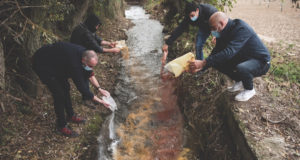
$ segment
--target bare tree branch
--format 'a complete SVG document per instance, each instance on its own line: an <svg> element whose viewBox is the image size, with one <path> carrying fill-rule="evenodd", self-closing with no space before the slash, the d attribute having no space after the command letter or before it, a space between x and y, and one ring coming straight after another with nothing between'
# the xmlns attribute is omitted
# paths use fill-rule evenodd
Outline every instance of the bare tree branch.
<svg viewBox="0 0 300 160"><path fill-rule="evenodd" d="M2 25L11 18L19 11L17 10L15 10L10 16L3 21L1 22L0 27Z"/></svg>
<svg viewBox="0 0 300 160"><path fill-rule="evenodd" d="M16 6L17 4L18 10L19 10L21 15L26 19L27 19L29 23L38 28L44 32L49 34L50 35L51 35L57 39L61 39L59 40L63 39L53 33L36 24L29 19L23 12L20 7L19 2L18 4L17 0L15 0Z"/></svg>
<svg viewBox="0 0 300 160"><path fill-rule="evenodd" d="M21 9L32 8L46 8L49 6L45 5L41 5L43 6L20 6ZM17 7L13 7L5 9L4 8L1 12L0 10L0 14L11 10L17 9Z"/></svg>
<svg viewBox="0 0 300 160"><path fill-rule="evenodd" d="M19 34L14 37L17 38L18 38L25 32L27 24L28 24L28 19L26 19L25 23L22 30Z"/></svg>

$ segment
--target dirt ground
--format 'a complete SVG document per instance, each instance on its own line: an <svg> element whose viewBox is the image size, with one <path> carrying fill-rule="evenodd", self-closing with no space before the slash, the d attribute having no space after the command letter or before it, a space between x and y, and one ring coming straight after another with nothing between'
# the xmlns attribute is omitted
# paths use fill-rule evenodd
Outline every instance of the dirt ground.
<svg viewBox="0 0 300 160"><path fill-rule="evenodd" d="M250 26L251 25L264 42L276 44L281 43L288 45L293 45L294 48L289 54L295 57L300 57L300 9L293 8L290 0L284 0L284 3L282 5L282 12L281 9L281 1L277 0L271 1L269 4L268 0L238 0L231 11L226 13L232 18L238 18L243 20L247 22Z"/></svg>
<svg viewBox="0 0 300 160"><path fill-rule="evenodd" d="M95 146L98 145L97 138L100 130L101 122L110 111L102 105L100 105L94 110L82 105L80 93L76 90L74 85L71 82L71 98L75 112L81 116L86 118L87 122L82 125L78 125L70 124L72 128L80 134L80 136L75 138L68 138L58 134L55 128L55 115L53 107L51 93L43 86L40 94L35 100L20 93L14 95L10 95L6 93L0 93L5 96L5 101L1 102L0 131L0 159L6 160L11 159L17 160L22 159L54 159L89 159L97 156L97 151ZM99 55L99 62L95 70L95 75L102 87L112 93L117 80L120 64L117 62L120 60L121 56L117 54L104 53ZM113 41L126 39L125 31L129 28L130 24L124 17L120 19L106 22L100 29L100 35L105 40Z"/></svg>
<svg viewBox="0 0 300 160"><path fill-rule="evenodd" d="M275 66L284 61L299 63L300 51L300 9L292 8L290 1L285 0L281 11L281 1L277 0L273 1L268 4L267 1L259 0L238 0L231 12L226 11L229 17L242 19L252 26L257 33L265 43L272 53L272 62L273 68L271 68L268 74L260 78L256 78L254 82L257 95L247 102L238 102L234 101L235 94L228 94L226 90L227 86L231 85L230 79L224 84L217 84L221 85L218 92L230 102L228 105L245 137L247 138L248 144L259 159L267 160L272 159L280 160L287 159L300 159L300 109L299 102L300 84L296 82L295 83L288 81L281 82L275 81L273 73ZM207 97L202 90L206 88L210 91L210 85L200 80L191 79L194 77L188 76L182 81L184 94L189 96L189 100L193 102L193 109L186 109L191 120L191 123L197 126L197 123L206 120L201 111L201 101ZM215 159L211 156L222 155L225 157L230 156L229 149L223 145L220 127L211 127L217 131L219 131L215 138L220 141L213 142L209 141L210 146L206 146L211 153L208 157ZM208 123L223 125L222 121L215 118L212 122L208 120ZM154 13L161 17L161 13L154 8ZM218 151L216 143L221 146L222 150ZM209 82L213 82L213 77L207 78ZM215 107L211 107L210 111L214 111ZM200 125L199 130L203 130ZM215 72L207 72L210 74ZM198 118L200 120L192 120Z"/></svg>
<svg viewBox="0 0 300 160"><path fill-rule="evenodd" d="M257 95L247 103L233 103L233 110L237 120L242 123L241 127L248 141L249 145L253 148L259 159L300 159L300 108L299 103L300 83L292 83L288 81L284 82L276 82L272 77L272 69L268 74L260 78L255 78L255 87L257 91ZM292 8L291 1L284 1L281 12L281 1L277 0L269 3L261 0L238 0L231 12L228 12L231 18L238 18L244 20L251 25L272 52L272 58L271 63L278 64L278 55L285 61L294 62L299 65L300 49L300 9ZM278 54L276 57L274 53Z"/></svg>

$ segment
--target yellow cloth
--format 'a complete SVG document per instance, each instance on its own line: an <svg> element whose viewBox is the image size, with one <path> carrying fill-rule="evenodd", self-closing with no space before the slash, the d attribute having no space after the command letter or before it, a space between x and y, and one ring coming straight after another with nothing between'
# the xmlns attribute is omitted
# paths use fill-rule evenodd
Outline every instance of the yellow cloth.
<svg viewBox="0 0 300 160"><path fill-rule="evenodd" d="M194 53L190 52L186 54L173 60L167 64L166 64L165 68L170 72L174 74L176 78L177 77L180 76L183 72L188 70L189 69L189 65L188 61L196 60L195 59Z"/></svg>
<svg viewBox="0 0 300 160"><path fill-rule="evenodd" d="M129 57L129 51L127 46L125 42L125 40L119 40L121 41L116 41L117 44L116 45L117 48L121 49L123 59L128 59Z"/></svg>

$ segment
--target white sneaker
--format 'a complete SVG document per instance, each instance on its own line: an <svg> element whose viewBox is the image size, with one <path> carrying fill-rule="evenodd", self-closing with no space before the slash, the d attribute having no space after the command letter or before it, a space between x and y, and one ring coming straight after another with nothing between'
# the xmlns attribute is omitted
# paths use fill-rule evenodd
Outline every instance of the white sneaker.
<svg viewBox="0 0 300 160"><path fill-rule="evenodd" d="M252 90L245 90L241 92L237 95L235 96L235 100L238 101L247 101L251 98L256 94L254 87Z"/></svg>
<svg viewBox="0 0 300 160"><path fill-rule="evenodd" d="M242 81L238 81L240 82L236 82L233 86L227 88L229 92L232 92L241 91L243 88L244 90L243 86Z"/></svg>

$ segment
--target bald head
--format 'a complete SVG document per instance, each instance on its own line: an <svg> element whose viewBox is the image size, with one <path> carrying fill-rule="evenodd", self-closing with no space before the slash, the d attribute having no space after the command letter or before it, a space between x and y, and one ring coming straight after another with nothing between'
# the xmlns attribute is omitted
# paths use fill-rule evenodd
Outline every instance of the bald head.
<svg viewBox="0 0 300 160"><path fill-rule="evenodd" d="M87 50L83 52L82 59L82 63L83 63L91 67L93 67L97 65L98 61L98 57L96 53L92 50Z"/></svg>
<svg viewBox="0 0 300 160"><path fill-rule="evenodd" d="M210 17L209 21L211 29L211 30L220 32L224 29L228 22L228 18L229 19L227 15L225 13L221 12L217 12L215 13Z"/></svg>

